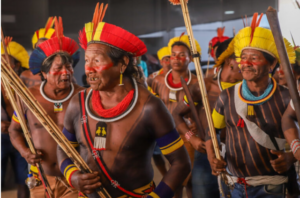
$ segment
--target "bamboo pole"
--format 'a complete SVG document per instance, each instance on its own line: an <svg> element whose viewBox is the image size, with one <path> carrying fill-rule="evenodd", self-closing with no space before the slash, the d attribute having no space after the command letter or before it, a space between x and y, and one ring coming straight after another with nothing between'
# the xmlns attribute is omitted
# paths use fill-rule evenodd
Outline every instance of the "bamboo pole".
<svg viewBox="0 0 300 198"><path fill-rule="evenodd" d="M5 90L11 103L14 110L15 110L19 120L25 138L30 150L33 154L36 154L36 150L35 149L29 132L27 127L25 118L24 117L23 111L21 110L21 106L19 100L17 105L13 94L11 89L8 84L5 80L1 80ZM52 198L53 196L53 192L50 187L49 183L45 175L41 165L42 164L38 163L36 165L39 171L43 184L44 185L46 194L48 198ZM8 63L9 63L9 58L6 47L4 41L4 37L2 29L1 31L1 38L3 47L5 54L6 59ZM18 96L16 95L17 100L18 100ZM10 68L11 66L8 64L8 65Z"/></svg>
<svg viewBox="0 0 300 198"><path fill-rule="evenodd" d="M296 115L298 122L300 122L300 111L297 111L298 110L300 109L300 99L296 84L296 81L294 77L287 53L282 34L277 14L277 11L270 6L267 11L266 13L269 24L274 38L278 53L284 73L286 76L287 84L289 88L289 92L291 96L292 101L296 110Z"/></svg>
<svg viewBox="0 0 300 198"><path fill-rule="evenodd" d="M210 106L209 103L206 89L204 81L203 74L200 63L200 60L198 56L194 56L193 58L196 70L198 82L200 89L201 92L203 105L205 110L209 128L216 158L220 160L221 158L216 134L212 119ZM193 55L197 54L197 50L193 33L192 28L191 21L190 19L188 10L186 0L180 0L180 4L182 9L184 21L185 21L185 24L190 41Z"/></svg>
<svg viewBox="0 0 300 198"><path fill-rule="evenodd" d="M47 130L51 136L63 150L66 154L82 172L87 173L92 173L92 171L81 157L76 150L67 139L62 132L54 122L51 117L47 114L43 108L28 89L20 79L7 64L6 60L1 56L2 61L1 64L1 71L2 73L1 78L4 78L9 84L16 92L29 109L35 116L43 126ZM101 198L110 198L110 196L105 189L101 186L97 192Z"/></svg>

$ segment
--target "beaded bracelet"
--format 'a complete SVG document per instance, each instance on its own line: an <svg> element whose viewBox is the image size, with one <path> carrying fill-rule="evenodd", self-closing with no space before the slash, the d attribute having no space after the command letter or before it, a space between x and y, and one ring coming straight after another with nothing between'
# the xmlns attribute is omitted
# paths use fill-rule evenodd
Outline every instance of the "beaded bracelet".
<svg viewBox="0 0 300 198"><path fill-rule="evenodd" d="M185 138L189 141L192 136L194 136L194 133L191 131L189 131L185 133Z"/></svg>
<svg viewBox="0 0 300 198"><path fill-rule="evenodd" d="M300 140L299 139L295 139L291 142L290 146L293 153L295 156L296 151L300 148Z"/></svg>

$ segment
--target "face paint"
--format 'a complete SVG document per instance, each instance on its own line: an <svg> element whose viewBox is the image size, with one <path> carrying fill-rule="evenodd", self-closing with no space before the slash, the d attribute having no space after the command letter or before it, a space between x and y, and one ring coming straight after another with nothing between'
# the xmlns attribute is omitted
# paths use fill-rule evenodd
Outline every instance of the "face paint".
<svg viewBox="0 0 300 198"><path fill-rule="evenodd" d="M110 63L110 64L98 66L91 67L85 66L85 72L97 72L99 73L103 71L104 70L106 70L113 66L113 63Z"/></svg>
<svg viewBox="0 0 300 198"><path fill-rule="evenodd" d="M170 64L170 61L166 61L162 60L162 62L166 64Z"/></svg>
<svg viewBox="0 0 300 198"><path fill-rule="evenodd" d="M178 60L184 62L186 61L186 57L183 57L173 56L169 59L174 60Z"/></svg>
<svg viewBox="0 0 300 198"><path fill-rule="evenodd" d="M49 74L54 75L58 75L69 74L67 73L73 74L73 70L67 70L69 71L65 70L64 71L52 72L54 71L49 71Z"/></svg>

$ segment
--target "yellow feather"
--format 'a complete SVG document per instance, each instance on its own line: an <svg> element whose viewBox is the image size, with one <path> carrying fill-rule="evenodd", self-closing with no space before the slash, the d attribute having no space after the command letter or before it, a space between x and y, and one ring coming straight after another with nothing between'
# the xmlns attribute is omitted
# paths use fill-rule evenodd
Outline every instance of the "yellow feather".
<svg viewBox="0 0 300 198"><path fill-rule="evenodd" d="M87 41L88 42L92 41L93 26L93 23L91 22L85 24L85 29Z"/></svg>

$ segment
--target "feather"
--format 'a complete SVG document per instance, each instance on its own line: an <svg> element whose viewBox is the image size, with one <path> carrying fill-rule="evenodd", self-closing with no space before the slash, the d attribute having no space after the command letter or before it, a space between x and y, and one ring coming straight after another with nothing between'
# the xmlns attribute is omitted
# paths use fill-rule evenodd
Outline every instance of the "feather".
<svg viewBox="0 0 300 198"><path fill-rule="evenodd" d="M225 27L221 28L217 28L217 33L219 40L220 38L220 41L223 36L225 29Z"/></svg>
<svg viewBox="0 0 300 198"><path fill-rule="evenodd" d="M185 33L186 32L182 32L179 38L179 42L181 39L181 38Z"/></svg>
<svg viewBox="0 0 300 198"><path fill-rule="evenodd" d="M87 42L88 44L87 40L85 28L83 28L79 33L79 42L81 47L85 50L86 50L87 46Z"/></svg>
<svg viewBox="0 0 300 198"><path fill-rule="evenodd" d="M180 5L180 0L169 0L171 4L176 5ZM188 0L185 0L186 3L188 3Z"/></svg>
<svg viewBox="0 0 300 198"><path fill-rule="evenodd" d="M256 27L258 27L260 23L263 16L263 13L261 13L259 18L256 24Z"/></svg>
<svg viewBox="0 0 300 198"><path fill-rule="evenodd" d="M105 15L106 11L108 7L108 4L106 4L101 16L100 21L98 22L102 22Z"/></svg>
<svg viewBox="0 0 300 198"><path fill-rule="evenodd" d="M48 30L52 27L54 22L53 17L49 17L45 26L45 36L47 34Z"/></svg>
<svg viewBox="0 0 300 198"><path fill-rule="evenodd" d="M244 27L246 27L245 21L243 16L241 17L243 22Z"/></svg>
<svg viewBox="0 0 300 198"><path fill-rule="evenodd" d="M6 36L4 39L5 46L7 47L10 42L12 41L13 37Z"/></svg>

